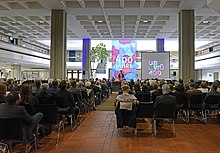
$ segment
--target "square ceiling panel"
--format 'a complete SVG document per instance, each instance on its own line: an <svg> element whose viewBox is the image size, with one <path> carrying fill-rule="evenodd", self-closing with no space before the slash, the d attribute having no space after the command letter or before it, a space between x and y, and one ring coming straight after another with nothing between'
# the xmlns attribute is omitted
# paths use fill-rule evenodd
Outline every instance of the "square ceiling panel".
<svg viewBox="0 0 220 153"><path fill-rule="evenodd" d="M92 18L93 21L104 21L105 19L106 18L102 15L93 15Z"/></svg>
<svg viewBox="0 0 220 153"><path fill-rule="evenodd" d="M6 17L1 17L1 20L4 22L9 22L13 21L13 19Z"/></svg>
<svg viewBox="0 0 220 153"><path fill-rule="evenodd" d="M18 3L16 2L8 2L7 5L12 9L25 9L25 7L24 7Z"/></svg>
<svg viewBox="0 0 220 153"><path fill-rule="evenodd" d="M170 16L166 15L168 16L158 16L156 20L169 20Z"/></svg>
<svg viewBox="0 0 220 153"><path fill-rule="evenodd" d="M17 21L28 21L28 20L21 16L16 16L13 18Z"/></svg>
<svg viewBox="0 0 220 153"><path fill-rule="evenodd" d="M100 8L101 6L99 2L100 1L85 1L85 4L86 8Z"/></svg>
<svg viewBox="0 0 220 153"><path fill-rule="evenodd" d="M180 1L166 1L164 5L164 8L179 8L180 4Z"/></svg>
<svg viewBox="0 0 220 153"><path fill-rule="evenodd" d="M124 3L124 7L127 8L139 8L140 6L140 1L135 0L133 1L125 1Z"/></svg>
<svg viewBox="0 0 220 153"><path fill-rule="evenodd" d="M105 1L104 2L104 7L107 8L120 8L120 1L116 1L112 0L113 1L107 0Z"/></svg>
<svg viewBox="0 0 220 153"><path fill-rule="evenodd" d="M88 21L89 20L88 16L76 16L76 19L82 21Z"/></svg>
<svg viewBox="0 0 220 153"><path fill-rule="evenodd" d="M131 20L136 21L137 19L137 15L125 15L124 18L124 20Z"/></svg>
<svg viewBox="0 0 220 153"><path fill-rule="evenodd" d="M147 21L155 19L154 18L154 16L152 15L142 15L140 19L141 21L145 21L146 20Z"/></svg>
<svg viewBox="0 0 220 153"><path fill-rule="evenodd" d="M79 2L78 1L74 1L68 0L70 1L64 1L65 6L68 8L81 8L81 6Z"/></svg>
<svg viewBox="0 0 220 153"><path fill-rule="evenodd" d="M26 2L26 6L27 5L29 9L43 9L43 8L38 2L34 1L32 2Z"/></svg>
<svg viewBox="0 0 220 153"><path fill-rule="evenodd" d="M159 8L160 6L160 1L145 1L144 7L147 8Z"/></svg>
<svg viewBox="0 0 220 153"><path fill-rule="evenodd" d="M92 25L90 21L80 21L80 24L83 25Z"/></svg>
<svg viewBox="0 0 220 153"><path fill-rule="evenodd" d="M121 21L121 15L109 15L108 18L109 21Z"/></svg>
<svg viewBox="0 0 220 153"><path fill-rule="evenodd" d="M9 10L6 8L0 4L0 10Z"/></svg>
<svg viewBox="0 0 220 153"><path fill-rule="evenodd" d="M29 16L30 20L33 21L41 21L42 19L38 16Z"/></svg>

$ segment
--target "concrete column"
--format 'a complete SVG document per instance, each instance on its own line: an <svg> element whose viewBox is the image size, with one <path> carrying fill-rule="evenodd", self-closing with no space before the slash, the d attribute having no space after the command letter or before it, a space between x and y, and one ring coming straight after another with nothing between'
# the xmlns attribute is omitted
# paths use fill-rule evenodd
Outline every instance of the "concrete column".
<svg viewBox="0 0 220 153"><path fill-rule="evenodd" d="M165 52L164 47L164 38L157 38L156 43L157 48L157 52Z"/></svg>
<svg viewBox="0 0 220 153"><path fill-rule="evenodd" d="M52 10L51 19L51 40L50 59L50 78L54 79L54 78L63 80L64 79L66 78L66 29L67 25L66 20L67 22L67 16L65 11L63 10Z"/></svg>
<svg viewBox="0 0 220 153"><path fill-rule="evenodd" d="M190 78L195 79L195 55L195 49L194 45L195 41L195 37L194 18L194 10L182 10L179 14L179 77L183 79L185 81L183 82L188 82Z"/></svg>
<svg viewBox="0 0 220 153"><path fill-rule="evenodd" d="M11 79L17 78L15 79L20 80L21 80L21 65L11 65Z"/></svg>
<svg viewBox="0 0 220 153"><path fill-rule="evenodd" d="M83 42L82 55L82 69L83 75L82 73L82 78L87 79L91 78L90 77L90 58L89 53L90 49L91 39L89 38L83 38Z"/></svg>

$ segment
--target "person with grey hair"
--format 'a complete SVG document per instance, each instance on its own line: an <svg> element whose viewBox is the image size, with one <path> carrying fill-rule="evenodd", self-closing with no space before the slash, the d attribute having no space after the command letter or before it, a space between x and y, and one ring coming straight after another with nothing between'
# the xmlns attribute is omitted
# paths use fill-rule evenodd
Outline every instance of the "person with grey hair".
<svg viewBox="0 0 220 153"><path fill-rule="evenodd" d="M154 104L154 110L156 110L158 105L162 103L175 103L176 105L176 97L172 95L169 94L170 90L170 86L167 84L163 84L162 87L162 91L163 95L158 96L157 95L156 100ZM158 119L157 126L162 126L162 122L159 120Z"/></svg>
<svg viewBox="0 0 220 153"><path fill-rule="evenodd" d="M54 97L52 94L48 93L49 85L47 83L43 83L41 86L41 89L39 93L37 94L36 95L37 100L38 98L39 104L55 104Z"/></svg>

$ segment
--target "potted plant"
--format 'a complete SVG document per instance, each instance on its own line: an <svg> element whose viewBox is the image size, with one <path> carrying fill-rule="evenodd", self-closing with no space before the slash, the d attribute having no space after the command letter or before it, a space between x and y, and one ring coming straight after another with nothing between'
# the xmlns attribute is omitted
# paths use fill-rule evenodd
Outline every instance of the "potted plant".
<svg viewBox="0 0 220 153"><path fill-rule="evenodd" d="M93 65L93 69L94 67L95 62L100 62L102 63L108 56L109 55L107 51L106 46L104 43L100 43L94 47L92 47L92 49L90 51L90 60ZM92 73L93 75L93 71L91 71Z"/></svg>

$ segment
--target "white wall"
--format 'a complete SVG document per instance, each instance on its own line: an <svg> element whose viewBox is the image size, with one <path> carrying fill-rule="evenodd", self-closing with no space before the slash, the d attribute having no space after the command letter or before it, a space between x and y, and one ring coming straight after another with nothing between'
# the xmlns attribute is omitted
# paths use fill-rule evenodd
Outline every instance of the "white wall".
<svg viewBox="0 0 220 153"><path fill-rule="evenodd" d="M203 70L202 71L202 80L204 80L213 81L211 80L209 80L209 76L208 75L209 73L213 73L212 77L213 75L213 79L214 79L214 73L217 72L219 73L220 71L220 69L205 69ZM220 79L219 77L218 80Z"/></svg>

